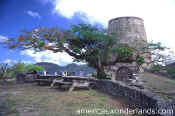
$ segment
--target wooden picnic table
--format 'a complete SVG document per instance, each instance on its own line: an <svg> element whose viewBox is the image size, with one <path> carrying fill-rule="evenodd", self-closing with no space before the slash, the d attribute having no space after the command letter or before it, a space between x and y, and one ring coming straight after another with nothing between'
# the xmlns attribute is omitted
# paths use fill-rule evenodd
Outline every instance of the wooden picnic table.
<svg viewBox="0 0 175 116"><path fill-rule="evenodd" d="M59 87L61 87L61 85L70 85L69 92L73 91L74 89L78 87L80 88L84 87L82 88L86 88L90 89L90 84L92 83L88 80L92 79L88 77L72 76L62 76L64 77L54 79L51 85L52 88L55 84L58 84Z"/></svg>
<svg viewBox="0 0 175 116"><path fill-rule="evenodd" d="M39 83L37 84L44 83L52 83L54 79L59 78L62 76L60 75L55 75L57 76L53 75L38 75L36 79L35 78L35 82Z"/></svg>

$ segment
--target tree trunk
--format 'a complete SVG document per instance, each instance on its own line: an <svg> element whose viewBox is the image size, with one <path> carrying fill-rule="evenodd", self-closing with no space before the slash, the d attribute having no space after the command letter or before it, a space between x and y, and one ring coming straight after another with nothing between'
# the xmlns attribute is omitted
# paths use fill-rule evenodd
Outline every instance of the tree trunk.
<svg viewBox="0 0 175 116"><path fill-rule="evenodd" d="M100 79L105 79L107 76L104 70L104 68L99 59L98 61L97 74L97 78Z"/></svg>
<svg viewBox="0 0 175 116"><path fill-rule="evenodd" d="M97 70L97 78L100 79L105 79L106 77L106 72L105 74L104 70Z"/></svg>

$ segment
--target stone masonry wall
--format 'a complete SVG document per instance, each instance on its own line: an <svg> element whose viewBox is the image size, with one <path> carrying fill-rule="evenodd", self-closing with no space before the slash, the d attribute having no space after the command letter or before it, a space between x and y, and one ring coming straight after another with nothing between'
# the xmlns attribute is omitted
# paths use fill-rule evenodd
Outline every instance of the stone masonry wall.
<svg viewBox="0 0 175 116"><path fill-rule="evenodd" d="M144 22L141 18L135 17L117 17L119 18L111 19L109 22L108 30L109 34L114 33L118 34L120 43L126 44L133 47L143 47L143 45L147 44L147 39L145 30L144 26Z"/></svg>
<svg viewBox="0 0 175 116"><path fill-rule="evenodd" d="M166 100L147 90L143 89L139 89L135 87L132 87L120 82L113 82L109 80L97 80L96 79L95 84L96 89L108 94L115 97L123 97L130 101L128 108L135 109L140 109L144 110L147 109L151 109L157 111L161 111L166 109L166 112L170 111L169 113L161 114L156 114L154 115L154 113L150 114L144 114L143 116L175 116L175 105L170 102L171 101ZM174 113L172 115L172 109Z"/></svg>

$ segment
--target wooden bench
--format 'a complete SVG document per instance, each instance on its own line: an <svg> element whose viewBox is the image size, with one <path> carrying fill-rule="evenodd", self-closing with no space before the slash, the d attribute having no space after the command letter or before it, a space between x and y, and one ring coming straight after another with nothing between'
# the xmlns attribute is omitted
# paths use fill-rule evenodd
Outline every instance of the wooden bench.
<svg viewBox="0 0 175 116"><path fill-rule="evenodd" d="M35 82L37 82L40 86L40 83L48 83L48 84L52 83L54 79L60 78L62 76L56 76L50 75L44 76L38 75L36 79L35 78Z"/></svg>
<svg viewBox="0 0 175 116"><path fill-rule="evenodd" d="M65 79L54 79L50 86L52 87L56 84L61 85L72 85L72 82L67 82L63 80Z"/></svg>

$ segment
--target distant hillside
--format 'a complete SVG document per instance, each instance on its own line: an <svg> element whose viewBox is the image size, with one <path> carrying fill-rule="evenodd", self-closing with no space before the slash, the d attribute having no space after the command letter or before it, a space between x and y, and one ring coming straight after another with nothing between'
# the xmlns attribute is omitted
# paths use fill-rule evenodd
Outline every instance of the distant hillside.
<svg viewBox="0 0 175 116"><path fill-rule="evenodd" d="M36 63L36 65L42 66L46 71L51 72L57 72L59 70L63 70L61 69L63 68L58 65L53 63L43 62L39 62L41 63Z"/></svg>
<svg viewBox="0 0 175 116"><path fill-rule="evenodd" d="M66 66L60 66L56 64L52 63L44 62L39 62L41 63L37 63L35 64L43 67L44 67L46 71L51 72L57 72L61 71L61 72L66 70L69 71L78 72L82 71L88 74L88 73L92 73L95 72L95 69L92 68L87 66L88 65L78 65L74 63L70 64Z"/></svg>

